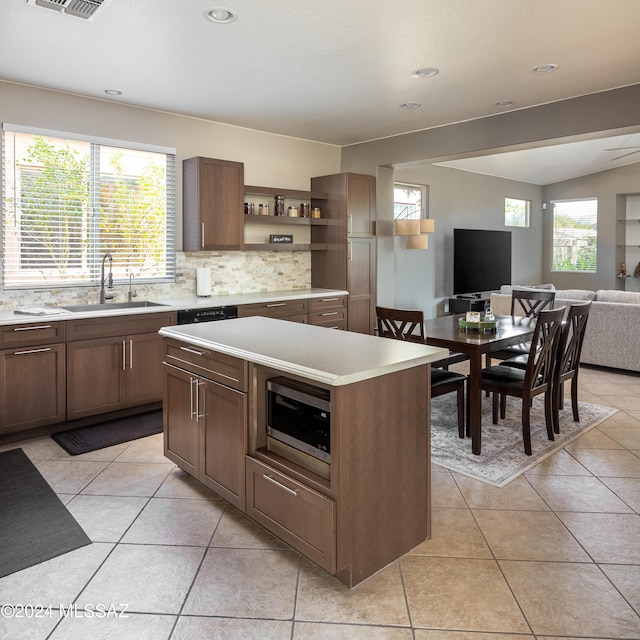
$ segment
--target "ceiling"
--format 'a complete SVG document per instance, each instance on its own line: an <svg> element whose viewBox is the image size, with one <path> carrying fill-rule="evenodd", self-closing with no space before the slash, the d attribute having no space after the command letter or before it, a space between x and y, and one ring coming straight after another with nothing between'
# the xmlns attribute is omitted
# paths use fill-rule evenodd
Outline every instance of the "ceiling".
<svg viewBox="0 0 640 640"><path fill-rule="evenodd" d="M482 117L633 84L640 83L640 0L408 0L390 5L379 0L226 0L221 4L237 14L237 21L218 25L205 18L206 11L221 5L215 0L106 0L89 21L32 4L35 0L2 0L0 11L0 79L196 117L341 146ZM413 78L414 70L435 67L440 73L429 78ZM559 65L553 73L533 74L531 68L549 64ZM418 109L400 109L400 103L420 102ZM105 95L107 88L123 92L120 96ZM507 156L491 160L515 164ZM505 100L514 101L509 107L495 105ZM609 168L610 155L601 160ZM576 165L572 156L563 163ZM558 154L559 146L546 149ZM468 168L486 173L477 165Z"/></svg>

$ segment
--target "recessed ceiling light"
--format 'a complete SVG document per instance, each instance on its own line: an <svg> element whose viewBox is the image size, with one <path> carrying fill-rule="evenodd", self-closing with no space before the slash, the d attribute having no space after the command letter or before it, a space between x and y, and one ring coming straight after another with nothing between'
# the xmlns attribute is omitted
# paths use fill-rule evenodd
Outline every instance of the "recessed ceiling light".
<svg viewBox="0 0 640 640"><path fill-rule="evenodd" d="M237 16L234 12L227 8L221 7L216 7L205 12L205 17L211 21L217 23L224 24L232 22L237 20Z"/></svg>
<svg viewBox="0 0 640 640"><path fill-rule="evenodd" d="M531 73L538 74L544 74L553 72L558 69L558 64L545 64L543 65L539 65L531 69Z"/></svg>
<svg viewBox="0 0 640 640"><path fill-rule="evenodd" d="M502 107L508 107L513 105L514 103L514 101L506 100L502 100L495 103L495 106Z"/></svg>
<svg viewBox="0 0 640 640"><path fill-rule="evenodd" d="M417 108L421 106L421 103L415 102L406 102L399 105L399 107L403 109L413 109Z"/></svg>
<svg viewBox="0 0 640 640"><path fill-rule="evenodd" d="M108 89L104 90L105 93L112 96L122 95L123 92L119 90L113 89Z"/></svg>
<svg viewBox="0 0 640 640"><path fill-rule="evenodd" d="M413 77L420 78L425 78L432 77L438 74L439 70L435 68L421 68L413 72Z"/></svg>

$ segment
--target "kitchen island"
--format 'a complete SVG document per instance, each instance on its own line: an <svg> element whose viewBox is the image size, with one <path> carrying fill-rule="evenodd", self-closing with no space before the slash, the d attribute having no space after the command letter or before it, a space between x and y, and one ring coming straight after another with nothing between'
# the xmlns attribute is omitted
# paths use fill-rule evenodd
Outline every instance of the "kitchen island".
<svg viewBox="0 0 640 640"><path fill-rule="evenodd" d="M203 324L166 327L160 330L165 342L164 442L165 456L351 588L430 537L429 411L430 363L447 355L443 349L257 316ZM330 408L325 414L330 445L322 456L316 456L269 431L269 385L275 381L310 390L310 394L325 397Z"/></svg>

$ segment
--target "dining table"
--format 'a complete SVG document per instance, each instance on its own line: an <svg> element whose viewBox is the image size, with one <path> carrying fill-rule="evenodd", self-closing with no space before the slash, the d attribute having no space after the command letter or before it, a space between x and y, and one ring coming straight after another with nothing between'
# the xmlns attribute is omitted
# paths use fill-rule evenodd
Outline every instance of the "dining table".
<svg viewBox="0 0 640 640"><path fill-rule="evenodd" d="M534 332L536 319L514 316L496 315L496 330L479 330L471 329L463 330L458 321L465 318L465 314L455 314L425 320L424 325L427 344L446 348L451 351L465 353L469 358L469 366L467 390L469 406L468 418L471 437L472 452L477 455L481 455L482 396L481 377L483 365L483 355L519 343L526 342Z"/></svg>

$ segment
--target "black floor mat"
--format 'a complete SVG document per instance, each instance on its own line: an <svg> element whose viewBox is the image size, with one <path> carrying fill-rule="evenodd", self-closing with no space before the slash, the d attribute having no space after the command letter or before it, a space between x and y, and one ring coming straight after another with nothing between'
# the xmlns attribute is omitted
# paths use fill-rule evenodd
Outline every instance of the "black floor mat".
<svg viewBox="0 0 640 640"><path fill-rule="evenodd" d="M19 448L0 453L0 578L50 559L91 543L89 538L23 451Z"/></svg>
<svg viewBox="0 0 640 640"><path fill-rule="evenodd" d="M79 428L54 434L50 436L71 455L77 455L119 444L162 432L162 409L151 412L137 415Z"/></svg>

